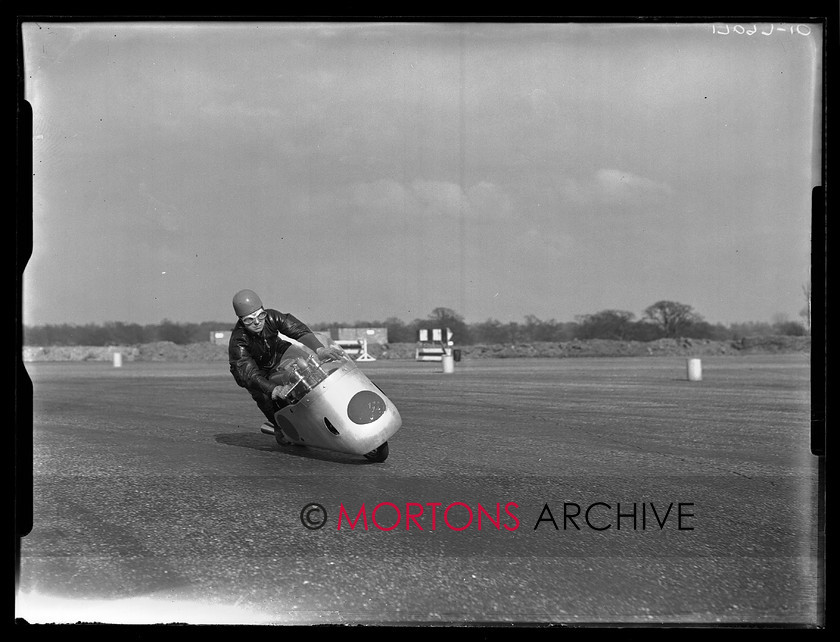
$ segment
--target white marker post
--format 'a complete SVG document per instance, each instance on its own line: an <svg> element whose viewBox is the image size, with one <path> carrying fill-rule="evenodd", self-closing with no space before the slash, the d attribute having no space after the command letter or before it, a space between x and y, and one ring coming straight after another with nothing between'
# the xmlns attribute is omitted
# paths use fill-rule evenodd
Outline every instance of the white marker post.
<svg viewBox="0 0 840 642"><path fill-rule="evenodd" d="M702 381L702 366L700 358L691 358L687 360L687 376L689 381Z"/></svg>
<svg viewBox="0 0 840 642"><path fill-rule="evenodd" d="M114 352L113 355L113 366L116 368L122 367L122 353L120 352Z"/></svg>
<svg viewBox="0 0 840 642"><path fill-rule="evenodd" d="M361 347L360 354L356 359L356 361L375 361L377 360L368 353L368 344L367 339L362 339L360 343L361 343Z"/></svg>
<svg viewBox="0 0 840 642"><path fill-rule="evenodd" d="M446 348L441 358L442 362L443 369L443 373L448 374L454 373L454 357L450 348Z"/></svg>

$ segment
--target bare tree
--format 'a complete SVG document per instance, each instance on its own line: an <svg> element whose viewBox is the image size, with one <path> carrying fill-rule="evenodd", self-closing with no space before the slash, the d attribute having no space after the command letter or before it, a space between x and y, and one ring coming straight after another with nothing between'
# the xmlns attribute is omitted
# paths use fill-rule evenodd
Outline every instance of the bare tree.
<svg viewBox="0 0 840 642"><path fill-rule="evenodd" d="M693 311L691 306L677 302L661 300L645 309L644 317L659 326L667 337L674 338L679 336L682 331L692 324L701 322L703 320L701 316Z"/></svg>
<svg viewBox="0 0 840 642"><path fill-rule="evenodd" d="M576 320L580 326L578 333L581 339L601 338L619 340L627 340L635 316L632 312L620 310L604 310L594 314L578 316Z"/></svg>
<svg viewBox="0 0 840 642"><path fill-rule="evenodd" d="M462 316L452 309L445 307L437 307L432 311L428 317L429 321L433 322L433 327L440 328L448 328L453 332L456 342L464 344L468 344L470 340L470 335L468 327ZM428 320L425 324L421 321L422 324L428 326Z"/></svg>

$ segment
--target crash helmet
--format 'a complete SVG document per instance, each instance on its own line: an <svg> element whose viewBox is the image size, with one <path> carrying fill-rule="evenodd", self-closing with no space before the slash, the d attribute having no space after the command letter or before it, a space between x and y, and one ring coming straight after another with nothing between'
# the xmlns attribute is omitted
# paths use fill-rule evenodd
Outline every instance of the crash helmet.
<svg viewBox="0 0 840 642"><path fill-rule="evenodd" d="M263 305L258 295L250 289L243 289L236 293L233 298L233 306L236 314L239 318L249 315L263 307Z"/></svg>

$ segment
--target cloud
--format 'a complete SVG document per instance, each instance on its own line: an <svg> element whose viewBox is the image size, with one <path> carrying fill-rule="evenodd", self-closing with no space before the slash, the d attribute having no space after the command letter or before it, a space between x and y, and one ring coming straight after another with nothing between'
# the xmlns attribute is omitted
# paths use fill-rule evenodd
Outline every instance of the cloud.
<svg viewBox="0 0 840 642"><path fill-rule="evenodd" d="M618 203L629 206L635 204L647 206L674 193L673 188L666 182L653 180L624 170L609 168L602 168L590 175L580 178L569 175L563 175L555 178L555 190L560 201L570 206L582 208L592 208L601 205L612 205Z"/></svg>
<svg viewBox="0 0 840 642"><path fill-rule="evenodd" d="M355 208L363 212L374 215L378 219L387 216L396 211L403 211L407 202L411 197L403 185L396 181L389 179L384 179L376 181L356 183L350 187L350 199Z"/></svg>
<svg viewBox="0 0 840 642"><path fill-rule="evenodd" d="M513 217L515 208L513 199L507 191L497 184L487 181L481 181L467 189L468 215L473 219L488 222L495 222L509 220Z"/></svg>
<svg viewBox="0 0 840 642"><path fill-rule="evenodd" d="M415 180L411 186L411 190L417 204L427 215L449 219L458 217L465 200L463 193L459 185L449 181L439 181Z"/></svg>
<svg viewBox="0 0 840 642"><path fill-rule="evenodd" d="M384 179L376 181L357 183L349 188L349 200L357 211L373 217L381 224L389 220L397 222L404 221L406 217L416 220L451 222L458 220L462 215L472 222L496 222L509 219L514 209L513 200L509 194L498 185L488 181L481 181L462 190L459 184L449 181L416 180L407 185L391 179Z"/></svg>
<svg viewBox="0 0 840 642"><path fill-rule="evenodd" d="M669 194L673 191L667 183L655 181L629 172L617 169L601 169L596 172L595 179L600 191L601 196L607 198L623 198L628 196Z"/></svg>

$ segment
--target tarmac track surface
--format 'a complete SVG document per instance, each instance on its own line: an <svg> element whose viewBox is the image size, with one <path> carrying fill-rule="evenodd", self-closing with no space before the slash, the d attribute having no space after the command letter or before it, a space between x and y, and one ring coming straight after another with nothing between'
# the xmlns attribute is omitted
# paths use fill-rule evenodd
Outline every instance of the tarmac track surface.
<svg viewBox="0 0 840 642"><path fill-rule="evenodd" d="M359 364L399 407L404 427L390 440L390 459L376 465L359 457L280 446L258 430L262 417L245 390L236 387L224 363L39 363L26 364L33 383L33 530L22 539L16 613L30 622L353 623L738 623L814 625L820 622L822 592L817 533L817 462L809 452L810 382L807 355L703 358L703 381L687 381L685 358L463 360L450 375L437 363L376 361ZM300 513L311 502L327 510L323 529L304 528Z"/></svg>

